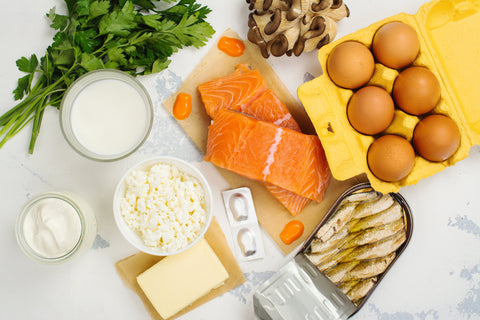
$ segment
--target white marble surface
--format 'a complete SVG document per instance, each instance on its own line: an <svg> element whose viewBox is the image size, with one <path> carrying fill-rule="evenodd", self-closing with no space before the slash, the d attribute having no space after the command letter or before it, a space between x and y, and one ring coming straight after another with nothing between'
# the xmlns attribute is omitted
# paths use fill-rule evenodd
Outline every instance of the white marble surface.
<svg viewBox="0 0 480 320"><path fill-rule="evenodd" d="M202 162L202 156L176 122L161 108L161 101L171 94L215 41L213 38L202 50L184 50L176 55L168 71L140 79L148 88L156 107L154 128L146 144L132 156L114 163L97 163L77 155L63 139L58 122L58 111L52 108L47 109L34 155L27 154L29 127L25 129L0 150L0 198L2 206L0 218L0 319L150 319L139 298L122 283L114 269L115 262L136 252L121 236L114 223L111 202L117 180L128 167L145 158L157 155L173 155L193 163L204 172L213 188L217 218L225 228L226 222L220 192L228 186L211 164ZM409 246L363 308L353 318L359 320L370 319L480 319L480 148L474 146L469 157L452 167L401 191L412 208L414 216L414 232ZM46 266L35 264L22 254L16 242L14 228L17 213L28 198L38 193L52 190L69 190L83 196L95 210L98 221L98 236L91 250L68 265ZM61 0L0 0L0 39L2 46L0 53L0 113L6 112L13 104L12 92L21 73L16 70L15 59L35 53L40 57L53 36L45 15L52 6L65 10ZM254 319L251 297L256 286L275 272L288 260L265 233L264 239L267 255L266 259L240 264L248 280L245 284L185 315L180 319ZM339 24L339 36L353 32L381 19L402 12L415 13L424 0L389 1L379 0L347 0L352 16ZM247 6L243 0L204 0L213 10L208 19L219 34L228 27L241 34L246 35ZM314 52L295 58L275 58L268 60L292 92L302 83L307 72L315 76L322 73ZM229 237L228 228L223 230Z"/></svg>

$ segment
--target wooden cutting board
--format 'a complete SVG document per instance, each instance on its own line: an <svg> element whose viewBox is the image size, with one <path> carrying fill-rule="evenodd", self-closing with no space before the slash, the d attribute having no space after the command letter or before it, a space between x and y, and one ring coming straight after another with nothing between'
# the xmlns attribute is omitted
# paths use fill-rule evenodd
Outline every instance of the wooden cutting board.
<svg viewBox="0 0 480 320"><path fill-rule="evenodd" d="M241 63L248 63L252 68L260 71L267 83L267 87L273 90L287 107L300 126L303 132L307 134L315 134L314 128L303 107L282 82L270 65L260 54L257 47L244 39L245 51L240 57L232 57L225 54L214 45L186 79L174 94L164 101L164 106L172 115L172 110L175 99L179 92L184 92L192 95L192 114L186 119L177 121L203 153L205 153L209 126L211 120L205 111L197 86L202 83L232 73L237 65ZM304 241L321 221L330 207L340 194L351 186L361 181L367 181L357 177L345 181L337 181L331 177L324 199L321 203L312 202L300 213L294 218L279 201L268 192L261 182L251 180L224 169L217 168L232 188L247 187L251 188L257 216L260 224L278 245L284 254L288 254ZM296 241L289 245L285 245L278 236L286 223L294 219L301 220L305 227L303 235ZM222 34L218 36L217 41L222 35L243 40L233 30L227 30ZM295 63L293 56L291 62Z"/></svg>

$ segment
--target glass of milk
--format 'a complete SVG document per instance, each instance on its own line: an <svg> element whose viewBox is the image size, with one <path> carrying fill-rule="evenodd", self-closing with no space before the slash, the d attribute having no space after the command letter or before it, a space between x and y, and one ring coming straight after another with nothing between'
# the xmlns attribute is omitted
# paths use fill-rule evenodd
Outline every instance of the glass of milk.
<svg viewBox="0 0 480 320"><path fill-rule="evenodd" d="M134 77L122 71L110 69L102 69L89 72L76 80L67 90L62 101L60 111L60 122L63 133L67 141L75 151L88 158L100 161L112 161L121 159L128 156L137 150L149 136L153 122L153 107L149 94L143 85Z"/></svg>
<svg viewBox="0 0 480 320"><path fill-rule="evenodd" d="M55 264L68 261L91 248L96 235L97 225L94 213L90 206L81 198L73 193L61 192L48 192L35 196L27 202L18 216L16 224L16 237L22 251L29 257L36 261L51 264Z"/></svg>

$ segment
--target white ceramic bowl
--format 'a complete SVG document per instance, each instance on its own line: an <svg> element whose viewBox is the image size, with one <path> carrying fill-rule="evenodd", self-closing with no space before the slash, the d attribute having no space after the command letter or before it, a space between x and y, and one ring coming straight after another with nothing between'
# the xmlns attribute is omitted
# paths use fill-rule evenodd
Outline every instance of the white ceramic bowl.
<svg viewBox="0 0 480 320"><path fill-rule="evenodd" d="M119 229L123 236L134 246L141 251L152 255L163 256L171 255L179 253L189 248L199 241L203 237L209 226L213 215L212 210L212 193L207 181L201 172L196 168L187 162L174 157L163 156L145 160L135 165L131 169L127 170L120 180L116 188L114 196L113 205L114 218ZM147 246L138 233L130 228L122 216L120 208L120 200L125 195L126 185L125 180L130 175L133 170L138 170L147 171L153 166L159 163L165 163L175 166L182 171L196 178L201 184L203 188L205 196L205 203L206 221L197 237L187 245L179 250L167 252L157 247Z"/></svg>

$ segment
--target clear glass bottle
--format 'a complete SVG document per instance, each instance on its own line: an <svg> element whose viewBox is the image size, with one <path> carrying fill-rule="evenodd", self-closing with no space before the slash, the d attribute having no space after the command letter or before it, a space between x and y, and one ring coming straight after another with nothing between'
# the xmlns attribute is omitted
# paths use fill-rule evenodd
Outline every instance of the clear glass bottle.
<svg viewBox="0 0 480 320"><path fill-rule="evenodd" d="M38 262L49 264L56 264L68 261L90 249L96 236L97 228L96 218L92 209L82 198L75 194L67 192L49 192L36 195L25 204L17 218L16 225L16 235L18 244L24 253L30 258ZM66 241L71 244L59 255L47 254L47 251L38 248L55 247L57 243L51 244L45 239L65 239L65 237L71 237ZM74 233L70 230L65 230L66 220L65 215L57 214L51 211L57 207L51 205L45 209L46 203L59 205L60 210L68 210L71 219L70 224L74 224ZM40 210L44 210L48 211L43 216L36 214ZM43 205L43 209L38 209Z"/></svg>

